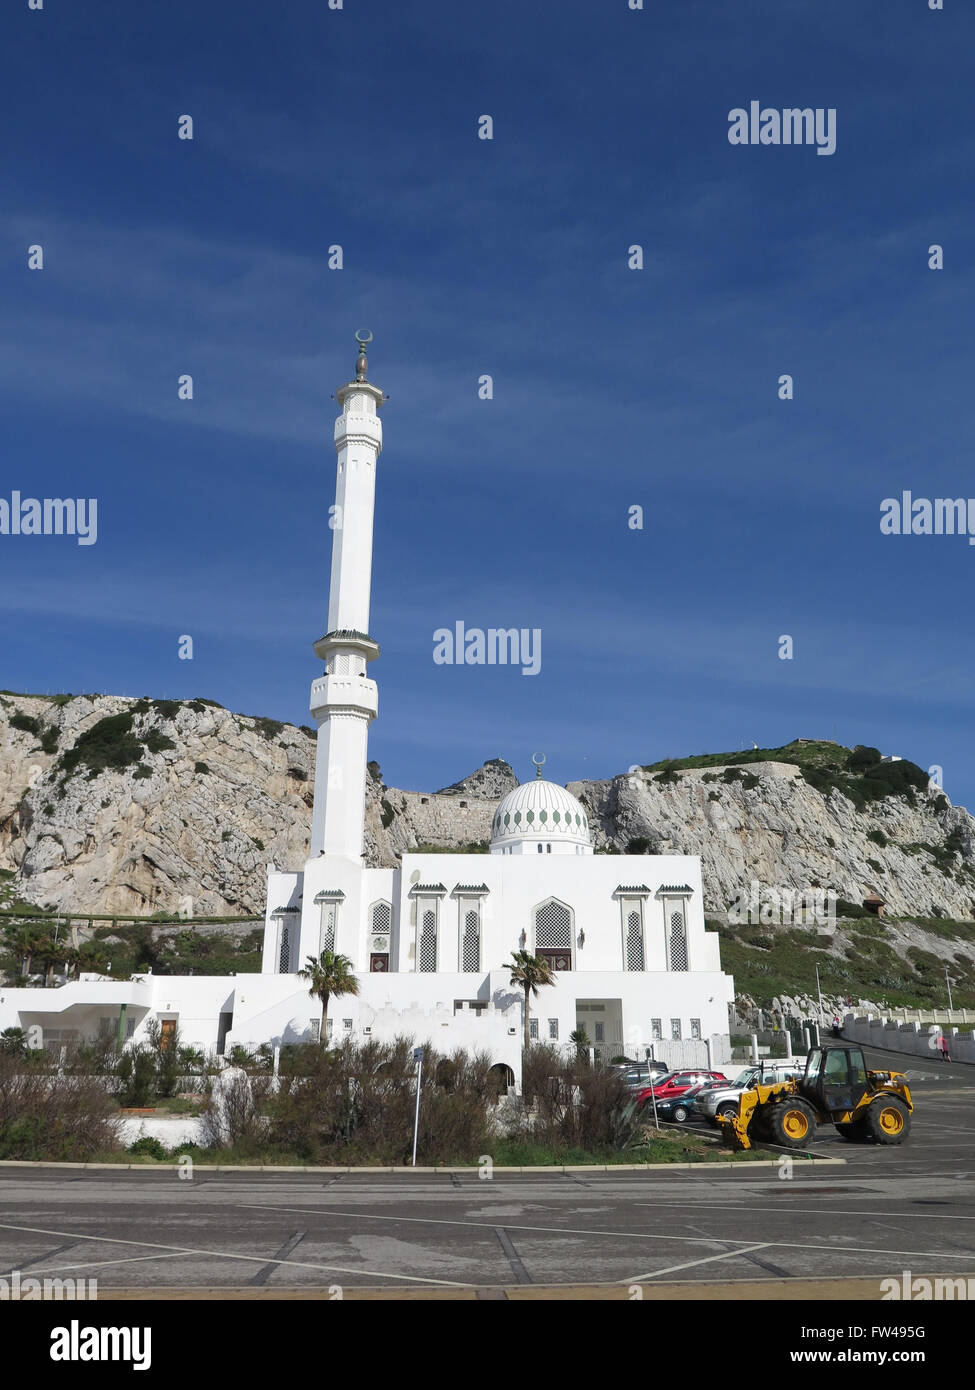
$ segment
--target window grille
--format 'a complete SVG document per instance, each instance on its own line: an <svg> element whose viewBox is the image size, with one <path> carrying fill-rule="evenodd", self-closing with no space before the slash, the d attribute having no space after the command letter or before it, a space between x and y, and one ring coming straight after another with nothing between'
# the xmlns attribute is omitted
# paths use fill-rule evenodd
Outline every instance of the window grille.
<svg viewBox="0 0 975 1390"><path fill-rule="evenodd" d="M423 972L435 972L437 968L437 912L433 909L428 909L422 912L419 948L419 970Z"/></svg>
<svg viewBox="0 0 975 1390"><path fill-rule="evenodd" d="M466 912L462 948L462 971L467 972L475 972L480 969L479 928L479 915L476 909L472 909Z"/></svg>
<svg viewBox="0 0 975 1390"><path fill-rule="evenodd" d="M676 911L671 914L670 921L670 970L675 971L688 971L686 930L683 912Z"/></svg>
<svg viewBox="0 0 975 1390"><path fill-rule="evenodd" d="M637 907L629 912L627 919L626 954L626 970L631 971L641 971L645 969L644 947L641 914Z"/></svg>
<svg viewBox="0 0 975 1390"><path fill-rule="evenodd" d="M291 956L291 937L290 928L287 922L282 921L280 928L279 949L279 973L286 974L290 972Z"/></svg>
<svg viewBox="0 0 975 1390"><path fill-rule="evenodd" d="M374 905L372 917L372 932L379 934L389 934L391 927L391 904L387 902L381 902Z"/></svg>
<svg viewBox="0 0 975 1390"><path fill-rule="evenodd" d="M557 1041L559 1036L559 1025L557 1019L548 1019L548 1032L550 1041Z"/></svg>
<svg viewBox="0 0 975 1390"><path fill-rule="evenodd" d="M693 1018L690 1020L691 1038L696 1040L700 1040L702 1036L701 1029L701 1020L698 1018Z"/></svg>
<svg viewBox="0 0 975 1390"><path fill-rule="evenodd" d="M538 1040L539 1032L539 1025L537 1019L531 1018L529 1021L529 1036L530 1040Z"/></svg>
<svg viewBox="0 0 975 1390"><path fill-rule="evenodd" d="M338 905L334 902L323 902L321 906L321 919L319 949L319 954L326 951L334 953L335 947L337 916Z"/></svg>
<svg viewBox="0 0 975 1390"><path fill-rule="evenodd" d="M651 1036L653 1041L658 1041L663 1039L662 1026L662 1020L658 1018L651 1019Z"/></svg>
<svg viewBox="0 0 975 1390"><path fill-rule="evenodd" d="M571 945L571 913L564 905L554 902L548 902L538 909L536 916L536 949L568 950Z"/></svg>
<svg viewBox="0 0 975 1390"><path fill-rule="evenodd" d="M679 1018L673 1018L670 1020L671 1028L671 1040L681 1040L681 1022Z"/></svg>

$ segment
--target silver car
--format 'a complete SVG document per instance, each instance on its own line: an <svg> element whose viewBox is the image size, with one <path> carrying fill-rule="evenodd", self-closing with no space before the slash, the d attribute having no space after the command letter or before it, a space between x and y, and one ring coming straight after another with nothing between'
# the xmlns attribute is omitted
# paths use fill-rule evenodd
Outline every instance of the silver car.
<svg viewBox="0 0 975 1390"><path fill-rule="evenodd" d="M694 1110L711 1124L717 1126L717 1115L737 1114L741 1092L760 1082L767 1084L802 1078L804 1072L794 1065L764 1063L747 1068L734 1082L727 1085L714 1087L698 1092L694 1100Z"/></svg>

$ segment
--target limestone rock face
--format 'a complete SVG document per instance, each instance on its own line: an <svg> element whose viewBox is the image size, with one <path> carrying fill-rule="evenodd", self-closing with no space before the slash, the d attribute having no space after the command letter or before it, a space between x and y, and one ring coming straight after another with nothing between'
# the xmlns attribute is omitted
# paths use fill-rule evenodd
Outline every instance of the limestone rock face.
<svg viewBox="0 0 975 1390"><path fill-rule="evenodd" d="M942 915L961 920L975 919L975 864L972 835L975 823L966 809L953 807L935 793L919 793L913 808L905 797L889 797L860 811L836 789L826 796L809 785L792 763L748 763L746 771L759 780L754 788L722 781L720 767L680 770L675 781L659 782L643 771L619 776L609 781L569 783L568 789L589 807L596 845L626 852L631 840L648 841L648 852L701 855L706 912L719 917L758 881L763 897L770 890L801 892L832 888L840 898L859 904L869 893L880 893L890 914ZM946 840L954 831L958 852L946 851ZM947 865L943 871L936 860L935 850Z"/></svg>
<svg viewBox="0 0 975 1390"><path fill-rule="evenodd" d="M204 701L140 701L114 696L40 697L0 694L0 868L15 871L12 890L26 901L75 913L238 915L263 913L266 865L299 869L308 853L316 740L306 729L236 714ZM685 770L662 782L642 771L568 786L588 808L597 851L701 855L707 914L720 917L758 881L762 891L831 889L856 903L878 891L892 913L975 919L975 823L967 811L927 793L870 803L862 812L835 789L827 797L810 786L791 763L749 763L754 785L722 781L720 768ZM391 867L409 850L487 850L494 807L518 781L506 762L495 758L438 794L387 788L372 763L366 789L365 856L371 866ZM104 719L131 717L129 735L92 733Z"/></svg>

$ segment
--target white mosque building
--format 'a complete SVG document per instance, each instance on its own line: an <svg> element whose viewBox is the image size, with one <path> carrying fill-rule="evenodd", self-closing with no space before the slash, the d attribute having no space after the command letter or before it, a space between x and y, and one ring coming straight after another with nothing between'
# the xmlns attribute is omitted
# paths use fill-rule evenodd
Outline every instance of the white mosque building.
<svg viewBox="0 0 975 1390"><path fill-rule="evenodd" d="M124 983L89 976L55 989L0 989L0 1027L21 1026L39 1035L82 1036L119 1025L120 1034L139 1040L150 1017L179 1028L182 1042L213 1052L318 1039L322 1009L296 972L325 949L349 957L359 979L359 995L331 999L326 1027L334 1042L344 1037L384 1040L407 1034L440 1050L477 1049L519 1078L523 1032L523 991L512 985L506 963L520 949L547 960L557 983L541 989L531 1008L531 1036L562 1045L580 1028L603 1056L663 1057L681 1064L725 1061L733 979L721 971L718 934L706 931L698 857L594 855L586 808L565 789L538 776L505 795L494 812L489 854L404 854L399 868L369 868L363 862L368 727L379 711L377 685L367 672L380 647L369 633L374 504L384 392L370 382L362 338L354 378L335 393L342 412L336 420L337 482L327 632L313 646L325 669L311 684L310 710L318 725L313 817L309 857L300 869L269 867L262 973L227 977L138 976Z"/></svg>

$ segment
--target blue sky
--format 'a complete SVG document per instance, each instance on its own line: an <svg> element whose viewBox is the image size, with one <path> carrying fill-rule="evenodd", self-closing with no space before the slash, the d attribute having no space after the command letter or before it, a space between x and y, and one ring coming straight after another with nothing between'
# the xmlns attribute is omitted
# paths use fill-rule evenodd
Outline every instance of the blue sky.
<svg viewBox="0 0 975 1390"><path fill-rule="evenodd" d="M372 0L213 3L49 0L35 12L6 6L0 60L7 133L0 226L0 387L5 439L0 495L98 497L99 542L0 535L3 688L211 697L235 710L303 722L326 612L334 485L333 392L353 370L353 330L373 330L370 376L388 392L377 502L372 631L379 643L380 714L369 744L390 785L438 788L497 755L529 777L533 750L545 751L553 780L612 775L634 762L810 736L869 743L942 769L951 800L974 805L972 600L975 552L962 537L881 537L880 501L887 496L973 496L972 200L974 11L957 0L933 14L924 0L754 0L748 5L577 0L540 3ZM541 628L543 671L434 665L433 630L463 619L468 626ZM755 99L768 107L836 107L837 150L729 145L728 112ZM26 270L28 245L44 245L45 270ZM193 373L195 400L177 400L177 376ZM795 376L795 401L777 399L779 374ZM945 270L927 269L929 244L945 245ZM494 376L495 400L477 400L480 374ZM181 114L194 116L194 141L176 139ZM482 113L494 117L494 141L475 138ZM627 269L630 244L644 246L645 269ZM344 246L345 269L328 270L330 244ZM194 661L177 659L182 633L194 636ZM629 506L644 507L644 530L627 528ZM783 633L796 643L792 662L777 659Z"/></svg>

